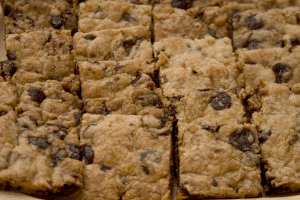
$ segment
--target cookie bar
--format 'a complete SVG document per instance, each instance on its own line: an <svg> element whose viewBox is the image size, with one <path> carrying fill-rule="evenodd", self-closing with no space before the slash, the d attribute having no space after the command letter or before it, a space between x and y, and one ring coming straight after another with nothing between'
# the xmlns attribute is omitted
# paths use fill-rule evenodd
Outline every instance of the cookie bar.
<svg viewBox="0 0 300 200"><path fill-rule="evenodd" d="M261 195L262 189L260 171L259 165L260 161L258 138L257 132L254 125L246 124L228 124L217 127L211 127L207 125L201 125L197 123L184 123L178 122L179 144L179 178L180 187L183 191L178 195L178 199L188 199L192 197L205 198L235 198L256 197Z"/></svg>
<svg viewBox="0 0 300 200"><path fill-rule="evenodd" d="M175 6L167 6L163 4L155 6L153 10L154 20L154 27L155 41L158 41L164 38L171 37L181 37L190 39L201 38L207 34L211 35L216 38L230 37L230 22L231 16L237 12L256 8L256 4L246 4L230 3L220 7L216 6L212 7L203 7L196 4L191 7L187 9L182 9Z"/></svg>
<svg viewBox="0 0 300 200"><path fill-rule="evenodd" d="M260 88L259 93L261 97L262 106L261 109L253 114L253 124L257 126L259 134L259 139L261 147L261 155L266 181L266 188L267 194L272 195L284 194L286 192L294 192L300 190L299 171L299 153L300 148L299 141L299 102L300 96L299 83L291 87L287 87L286 85L270 83Z"/></svg>
<svg viewBox="0 0 300 200"><path fill-rule="evenodd" d="M63 30L61 29L75 30L77 29L78 19L77 13L78 7L77 9L78 0L46 0L48 1L32 0L27 1L21 0L4 0L3 8L4 10L5 20L6 34L19 34L21 33L42 30L52 31L58 29Z"/></svg>
<svg viewBox="0 0 300 200"><path fill-rule="evenodd" d="M86 33L94 31L99 31L107 29L116 29L129 27L141 25L150 28L151 24L152 6L146 5L137 5L124 2L110 1L95 0L80 4L79 17L79 31Z"/></svg>
<svg viewBox="0 0 300 200"><path fill-rule="evenodd" d="M73 49L73 43L71 33L72 32L68 30L58 31L51 31L53 32L47 31L36 31L27 33L6 35L6 45L7 55L8 59L12 61L17 60L22 60L31 56L40 57L62 55L70 54Z"/></svg>
<svg viewBox="0 0 300 200"><path fill-rule="evenodd" d="M169 99L174 105L178 113L177 118L187 122L190 122L211 112L215 115L218 111L223 109L231 113L229 119L233 119L242 122L243 120L243 109L242 102L239 101L236 95L236 91L243 86L243 80L239 71L231 45L231 42L229 38L215 40L212 36L207 36L200 40L193 40L178 38L168 38L154 44L154 51L158 56L157 67L161 67L159 75L161 88L165 97ZM219 116L223 118L228 114ZM212 101L213 98L217 101Z"/></svg>
<svg viewBox="0 0 300 200"><path fill-rule="evenodd" d="M26 58L20 61L5 61L16 68L16 72L14 73L12 78L12 82L20 84L31 83L38 81L56 80L61 81L66 77L73 75L74 77L75 63L75 57L74 52L69 53L71 54L63 55L52 56L38 57L32 57Z"/></svg>
<svg viewBox="0 0 300 200"><path fill-rule="evenodd" d="M20 191L31 194L35 193L58 193L66 195L73 193L82 187L82 175L83 165L82 161L85 151L83 148L76 148L79 144L79 139L77 133L81 120L81 112L82 104L78 97L66 91L71 91L67 84L61 82L48 80L47 82L37 82L30 84L18 85L18 94L20 103L15 107L16 115L15 120L19 130L16 136L16 144L10 151L5 168L0 170L0 184L1 188Z"/></svg>
<svg viewBox="0 0 300 200"><path fill-rule="evenodd" d="M83 175L84 179L84 186L81 195L77 198L81 200L93 199L97 200L104 199L170 199L170 164L172 123L168 122L165 123L151 115L140 116L140 115L133 116L125 115L109 115L105 116L99 115L84 114L80 134L80 144L90 147L93 152L90 164L85 166Z"/></svg>
<svg viewBox="0 0 300 200"><path fill-rule="evenodd" d="M295 85L300 82L300 68L299 64L300 58L299 54L300 52L300 46L294 47L291 52L285 48L270 48L266 49L244 50L239 50L237 51L239 62L239 64L243 70L246 85L251 87L255 89L266 84L272 83L283 84Z"/></svg>
<svg viewBox="0 0 300 200"><path fill-rule="evenodd" d="M18 90L16 86L10 82L3 81L0 81L0 103L1 105L5 105L13 107L17 105L18 101Z"/></svg>
<svg viewBox="0 0 300 200"><path fill-rule="evenodd" d="M241 48L245 48L249 50L254 49L260 48L283 47L291 47L295 45L299 45L299 40L300 36L299 31L299 22L300 16L299 7L290 7L282 9L271 9L267 11L250 10L238 13L232 18L233 38L233 45L235 49Z"/></svg>
<svg viewBox="0 0 300 200"><path fill-rule="evenodd" d="M111 61L106 61L93 64L88 62L80 62L78 63L81 81L82 84L81 95L84 102L84 110L88 113L105 115L114 113L132 115L140 114L141 115L151 114L157 117L164 117L164 105L161 90L156 88L154 76L154 63L148 64L142 59L135 59L133 60L129 60L117 62Z"/></svg>
<svg viewBox="0 0 300 200"><path fill-rule="evenodd" d="M104 61L115 61L128 60L138 58L142 58L146 60L152 60L152 47L150 41L150 32L148 28L139 26L120 29L111 29L100 31L96 31L88 33L83 33L79 32L74 35L74 44L76 55L77 61L87 61L91 62Z"/></svg>

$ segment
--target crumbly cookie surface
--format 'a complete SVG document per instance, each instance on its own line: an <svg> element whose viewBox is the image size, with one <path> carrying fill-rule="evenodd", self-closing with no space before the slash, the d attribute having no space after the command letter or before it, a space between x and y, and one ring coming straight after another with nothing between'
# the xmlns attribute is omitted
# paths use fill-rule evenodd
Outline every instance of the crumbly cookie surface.
<svg viewBox="0 0 300 200"><path fill-rule="evenodd" d="M79 17L79 31L86 33L94 31L99 31L107 29L117 29L136 26L141 25L150 28L151 26L152 7L147 5L139 5L122 2L112 1L108 1L94 0L84 3L80 4Z"/></svg>
<svg viewBox="0 0 300 200"><path fill-rule="evenodd" d="M45 0L47 1L33 0L26 1L24 0L5 0L3 6L5 18L6 34L18 34L26 32L30 32L40 30L44 30L51 31L59 29L76 30L78 21L77 11L77 7L78 1L76 0L66 1L68 0Z"/></svg>
<svg viewBox="0 0 300 200"><path fill-rule="evenodd" d="M172 130L172 124L168 122L164 124L158 119L151 115L144 116L112 115L105 116L84 114L82 126L80 133L81 141L81 145L89 145L93 150L93 161L84 167L84 187L81 194L78 199L102 199L106 198L113 199L170 199L170 190L169 186L170 172L171 134Z"/></svg>

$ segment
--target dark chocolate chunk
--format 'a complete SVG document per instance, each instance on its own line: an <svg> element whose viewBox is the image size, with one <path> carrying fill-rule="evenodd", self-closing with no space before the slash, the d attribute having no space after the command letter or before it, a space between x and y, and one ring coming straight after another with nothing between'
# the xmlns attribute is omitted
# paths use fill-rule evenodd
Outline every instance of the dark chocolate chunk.
<svg viewBox="0 0 300 200"><path fill-rule="evenodd" d="M60 29L64 24L63 20L62 20L61 16L52 16L51 19L51 23L52 27L56 29Z"/></svg>
<svg viewBox="0 0 300 200"><path fill-rule="evenodd" d="M50 33L50 35L45 43L46 45L46 43L50 43L52 39L52 35Z"/></svg>
<svg viewBox="0 0 300 200"><path fill-rule="evenodd" d="M124 12L122 16L122 20L124 20L128 22L132 22L136 21L136 19L130 16L131 15L127 12Z"/></svg>
<svg viewBox="0 0 300 200"><path fill-rule="evenodd" d="M294 47L300 45L299 39L298 38L294 38L290 40L291 46Z"/></svg>
<svg viewBox="0 0 300 200"><path fill-rule="evenodd" d="M76 28L72 29L71 34L72 38L78 31L78 29L74 29Z"/></svg>
<svg viewBox="0 0 300 200"><path fill-rule="evenodd" d="M7 114L9 112L5 110L1 110L3 111L0 111L0 116L3 116Z"/></svg>
<svg viewBox="0 0 300 200"><path fill-rule="evenodd" d="M72 159L81 160L81 155L80 148L73 144L70 144L69 147L69 149L72 153L71 157Z"/></svg>
<svg viewBox="0 0 300 200"><path fill-rule="evenodd" d="M218 39L216 36L215 31L211 29L209 29L208 32L213 38Z"/></svg>
<svg viewBox="0 0 300 200"><path fill-rule="evenodd" d="M136 77L136 79L134 79L131 83L131 85L133 85L140 80L141 76L141 73L138 73Z"/></svg>
<svg viewBox="0 0 300 200"><path fill-rule="evenodd" d="M15 73L17 69L16 68L14 63L9 60L5 60L7 61L0 62L0 67L1 65L2 71L1 76L5 78L8 77L12 77Z"/></svg>
<svg viewBox="0 0 300 200"><path fill-rule="evenodd" d="M110 168L112 167L108 167L103 165L102 167L101 165L101 170L105 172L112 169Z"/></svg>
<svg viewBox="0 0 300 200"><path fill-rule="evenodd" d="M278 42L278 44L281 48L285 47L285 42L282 40Z"/></svg>
<svg viewBox="0 0 300 200"><path fill-rule="evenodd" d="M55 137L61 140L63 140L65 137L66 136L62 134L58 132L60 131L57 131L50 133Z"/></svg>
<svg viewBox="0 0 300 200"><path fill-rule="evenodd" d="M75 124L77 126L79 126L81 122L81 114L80 113L76 113L74 114Z"/></svg>
<svg viewBox="0 0 300 200"><path fill-rule="evenodd" d="M194 18L198 20L202 20L204 15L204 12L198 12L195 16Z"/></svg>
<svg viewBox="0 0 300 200"><path fill-rule="evenodd" d="M28 91L29 95L31 96L33 101L35 101L39 103L41 103L47 98L43 91L39 89L35 88L29 88Z"/></svg>
<svg viewBox="0 0 300 200"><path fill-rule="evenodd" d="M172 105L168 106L166 112L167 116L175 116L176 112L176 107L175 106L171 104Z"/></svg>
<svg viewBox="0 0 300 200"><path fill-rule="evenodd" d="M150 174L150 172L149 168L145 165L142 164L141 167L144 173L148 175Z"/></svg>
<svg viewBox="0 0 300 200"><path fill-rule="evenodd" d="M214 90L210 88L206 88L208 89L198 89L198 91L202 92Z"/></svg>
<svg viewBox="0 0 300 200"><path fill-rule="evenodd" d="M255 141L255 137L251 130L244 128L246 129L239 129L235 131L231 134L229 139L231 143L235 148L240 150L243 151L247 151L251 150L252 146L252 145Z"/></svg>
<svg viewBox="0 0 300 200"><path fill-rule="evenodd" d="M252 41L248 44L247 49L250 50L257 49L260 42L255 40L253 41Z"/></svg>
<svg viewBox="0 0 300 200"><path fill-rule="evenodd" d="M211 101L210 102L211 106L216 110L221 110L230 108L231 104L231 98L227 93L223 92L218 92L216 96L212 97Z"/></svg>
<svg viewBox="0 0 300 200"><path fill-rule="evenodd" d="M172 0L173 1L171 3L172 7L186 10L192 7L193 3L193 0Z"/></svg>
<svg viewBox="0 0 300 200"><path fill-rule="evenodd" d="M3 7L4 12L4 16L9 16L13 9L9 6L8 5L4 5L4 9Z"/></svg>
<svg viewBox="0 0 300 200"><path fill-rule="evenodd" d="M136 43L136 40L128 40L130 41L125 41L123 42L123 46L125 50L126 56L129 56L132 49L135 44L136 46L137 41Z"/></svg>
<svg viewBox="0 0 300 200"><path fill-rule="evenodd" d="M13 61L15 61L17 58L13 53L7 52L7 56L8 60Z"/></svg>
<svg viewBox="0 0 300 200"><path fill-rule="evenodd" d="M276 83L286 83L291 79L293 75L293 71L292 70L288 65L284 64L281 64L279 63L275 65L272 68L272 69L276 77Z"/></svg>
<svg viewBox="0 0 300 200"><path fill-rule="evenodd" d="M51 144L50 143L47 139L39 137L40 138L30 137L29 136L28 141L29 143L35 145L44 150L50 147Z"/></svg>
<svg viewBox="0 0 300 200"><path fill-rule="evenodd" d="M86 35L84 38L84 39L89 40L94 40L96 37L92 35Z"/></svg>
<svg viewBox="0 0 300 200"><path fill-rule="evenodd" d="M93 149L89 146L85 145L81 147L80 150L81 154L81 158L87 162L88 164L92 164L94 159L94 154Z"/></svg>
<svg viewBox="0 0 300 200"><path fill-rule="evenodd" d="M216 180L214 178L213 181L213 185L214 187L218 187L218 184Z"/></svg>
<svg viewBox="0 0 300 200"><path fill-rule="evenodd" d="M66 156L63 151L60 151L58 152L54 155L51 157L51 160L54 165L55 165L59 162L57 161L62 161Z"/></svg>
<svg viewBox="0 0 300 200"><path fill-rule="evenodd" d="M202 129L212 132L218 132L221 126L221 125L214 126L206 125L202 125Z"/></svg>
<svg viewBox="0 0 300 200"><path fill-rule="evenodd" d="M263 20L257 21L255 17L256 15L257 14L253 14L245 18L245 22L250 30L256 30L264 27L265 23L264 24Z"/></svg>
<svg viewBox="0 0 300 200"><path fill-rule="evenodd" d="M184 97L181 95L178 96L168 97L166 97L169 101L174 102L182 100L180 99Z"/></svg>
<svg viewBox="0 0 300 200"><path fill-rule="evenodd" d="M271 131L270 129L267 133L263 133L261 132L259 139L260 144L264 143L270 136L272 132Z"/></svg>

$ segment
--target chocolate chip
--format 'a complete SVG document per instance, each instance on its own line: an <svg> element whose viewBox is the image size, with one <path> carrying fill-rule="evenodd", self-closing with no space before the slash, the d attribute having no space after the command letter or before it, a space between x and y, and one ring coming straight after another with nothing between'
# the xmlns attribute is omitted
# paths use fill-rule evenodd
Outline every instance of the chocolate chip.
<svg viewBox="0 0 300 200"><path fill-rule="evenodd" d="M300 45L300 43L298 38L293 38L295 39L291 39L290 42L292 47L294 47Z"/></svg>
<svg viewBox="0 0 300 200"><path fill-rule="evenodd" d="M4 5L4 9L3 7L4 11L4 14L5 16L9 16L13 9L9 6L8 5Z"/></svg>
<svg viewBox="0 0 300 200"><path fill-rule="evenodd" d="M152 79L155 84L156 88L159 88L160 87L159 78L159 69L158 69L154 70L155 71L151 74L148 75L152 78Z"/></svg>
<svg viewBox="0 0 300 200"><path fill-rule="evenodd" d="M130 16L131 15L127 12L124 12L122 16L122 20L124 20L128 22L132 22L136 21L136 19Z"/></svg>
<svg viewBox="0 0 300 200"><path fill-rule="evenodd" d="M136 79L134 79L131 83L131 85L133 85L140 80L141 76L141 73L138 73L136 77Z"/></svg>
<svg viewBox="0 0 300 200"><path fill-rule="evenodd" d="M193 3L193 0L172 0L173 1L171 3L172 7L186 10L192 7Z"/></svg>
<svg viewBox="0 0 300 200"><path fill-rule="evenodd" d="M58 162L59 161L63 160L66 156L64 152L62 151L57 152L55 155L54 154L51 158L51 160L54 165L56 165Z"/></svg>
<svg viewBox="0 0 300 200"><path fill-rule="evenodd" d="M124 41L123 44L124 49L127 57L128 56L129 56L132 49L135 44L136 46L137 41L136 43L136 40L130 40L128 41Z"/></svg>
<svg viewBox="0 0 300 200"><path fill-rule="evenodd" d="M214 126L206 125L202 125L202 129L212 132L218 132L221 126L221 125Z"/></svg>
<svg viewBox="0 0 300 200"><path fill-rule="evenodd" d="M31 96L33 101L35 101L39 103L41 103L47 98L43 91L39 89L35 88L29 88L28 91L29 95Z"/></svg>
<svg viewBox="0 0 300 200"><path fill-rule="evenodd" d="M176 107L173 105L171 105L167 107L166 114L168 116L175 116L176 112Z"/></svg>
<svg viewBox="0 0 300 200"><path fill-rule="evenodd" d="M144 173L148 175L150 174L150 171L148 167L142 164L141 167Z"/></svg>
<svg viewBox="0 0 300 200"><path fill-rule="evenodd" d="M211 101L210 102L211 106L216 110L221 110L230 108L231 104L231 98L227 93L223 92L218 92L216 96L212 97Z"/></svg>
<svg viewBox="0 0 300 200"><path fill-rule="evenodd" d="M76 113L74 114L75 124L76 126L80 125L81 121L81 114L80 113Z"/></svg>
<svg viewBox="0 0 300 200"><path fill-rule="evenodd" d="M235 131L231 134L229 139L231 143L235 148L240 150L242 151L246 151L251 150L252 146L252 145L255 141L255 137L251 130L244 128L246 129L239 129Z"/></svg>
<svg viewBox="0 0 300 200"><path fill-rule="evenodd" d="M101 165L101 170L105 172L109 170L111 170L111 168L103 165L102 167Z"/></svg>
<svg viewBox="0 0 300 200"><path fill-rule="evenodd" d="M7 114L9 112L5 110L1 110L3 111L0 111L0 116L3 116Z"/></svg>
<svg viewBox="0 0 300 200"><path fill-rule="evenodd" d="M260 42L255 40L253 41L252 41L247 45L247 49L250 50L257 49Z"/></svg>
<svg viewBox="0 0 300 200"><path fill-rule="evenodd" d="M198 89L198 91L202 92L214 90L210 88L205 88L207 89Z"/></svg>
<svg viewBox="0 0 300 200"><path fill-rule="evenodd" d="M92 164L93 163L94 155L93 149L89 146L85 145L81 147L80 150L81 158L87 162L88 164Z"/></svg>
<svg viewBox="0 0 300 200"><path fill-rule="evenodd" d="M63 20L62 20L61 16L52 16L51 19L51 23L52 27L56 29L60 29L64 24Z"/></svg>
<svg viewBox="0 0 300 200"><path fill-rule="evenodd" d="M182 97L183 99L183 96L181 95L178 96L168 97L167 98L168 100L172 102L180 101Z"/></svg>
<svg viewBox="0 0 300 200"><path fill-rule="evenodd" d="M208 32L213 38L218 39L215 34L215 31L211 29L209 29Z"/></svg>
<svg viewBox="0 0 300 200"><path fill-rule="evenodd" d="M271 131L270 129L267 133L263 133L261 132L259 139L260 144L263 144L270 136L272 132Z"/></svg>
<svg viewBox="0 0 300 200"><path fill-rule="evenodd" d="M97 113L98 113L105 116L109 114L109 112L106 106L105 105L101 107Z"/></svg>
<svg viewBox="0 0 300 200"><path fill-rule="evenodd" d="M89 40L94 40L96 37L92 35L86 35L84 38L84 39Z"/></svg>
<svg viewBox="0 0 300 200"><path fill-rule="evenodd" d="M33 137L29 137L28 140L29 143L33 145L35 145L44 150L50 147L51 144L50 143L47 139L40 137L37 138Z"/></svg>
<svg viewBox="0 0 300 200"><path fill-rule="evenodd" d="M9 60L5 60L7 61L0 62L0 67L1 65L2 71L1 76L5 78L10 77L12 77L15 73L17 69L16 68L14 63Z"/></svg>
<svg viewBox="0 0 300 200"><path fill-rule="evenodd" d="M213 178L213 185L214 187L218 187L218 185L217 181Z"/></svg>
<svg viewBox="0 0 300 200"><path fill-rule="evenodd" d="M69 147L69 149L72 153L71 157L72 159L81 160L81 155L80 148L73 144L70 144Z"/></svg>
<svg viewBox="0 0 300 200"><path fill-rule="evenodd" d="M66 136L62 134L57 131L55 132L50 133L55 137L61 140L63 140L65 137Z"/></svg>
<svg viewBox="0 0 300 200"><path fill-rule="evenodd" d="M204 16L204 12L198 12L195 16L194 18L198 20L202 20Z"/></svg>
<svg viewBox="0 0 300 200"><path fill-rule="evenodd" d="M293 74L292 70L289 66L285 64L279 64L281 63L274 65L272 68L273 71L276 77L276 83L286 83L292 78Z"/></svg>
<svg viewBox="0 0 300 200"><path fill-rule="evenodd" d="M45 41L45 45L46 43L50 43L52 39L52 35L50 34L46 42Z"/></svg>
<svg viewBox="0 0 300 200"><path fill-rule="evenodd" d="M78 29L72 29L71 34L72 38L78 31Z"/></svg>
<svg viewBox="0 0 300 200"><path fill-rule="evenodd" d="M13 61L15 61L17 58L13 53L7 52L7 56L8 60Z"/></svg>
<svg viewBox="0 0 300 200"><path fill-rule="evenodd" d="M257 21L255 17L256 15L257 14L253 14L245 18L245 22L250 30L256 30L264 27L265 24L264 23L262 20L258 21Z"/></svg>

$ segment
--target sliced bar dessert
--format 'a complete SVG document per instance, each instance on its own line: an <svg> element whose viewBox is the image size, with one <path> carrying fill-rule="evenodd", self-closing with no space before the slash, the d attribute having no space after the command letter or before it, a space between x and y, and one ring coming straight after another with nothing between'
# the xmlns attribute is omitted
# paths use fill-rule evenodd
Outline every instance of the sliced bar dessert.
<svg viewBox="0 0 300 200"><path fill-rule="evenodd" d="M77 192L82 186L82 174L83 166L82 162L85 152L85 148L76 148L79 144L79 139L77 133L81 120L82 101L75 95L65 91L72 91L61 82L48 80L47 82L38 82L22 85L18 85L18 95L20 103L15 107L16 114L8 114L14 111L9 111L7 116L11 117L11 123L16 123L16 127L7 123L6 127L11 126L13 131L17 128L17 133L11 132L13 139L13 143L7 139L7 146L10 143L11 148L6 151L6 164L0 169L0 182L1 188L19 191L30 194L36 194L55 193L67 195ZM8 133L2 132L5 138Z"/></svg>
<svg viewBox="0 0 300 200"><path fill-rule="evenodd" d="M151 115L147 115L143 116L139 115L117 115L113 114L105 116L99 115L84 114L80 134L80 145L87 147L90 151L89 164L84 166L84 186L82 191L77 199L82 200L94 199L99 200L107 198L116 200L121 199L170 199L170 167L172 123L170 121L165 123Z"/></svg>
<svg viewBox="0 0 300 200"><path fill-rule="evenodd" d="M129 60L137 58L142 58L146 60L152 60L152 47L150 41L150 32L148 28L141 26L135 26L137 27L132 27L120 29L111 29L100 31L96 31L88 33L83 33L79 32L74 35L74 44L76 55L76 61L88 61L92 63L99 61L114 61Z"/></svg>
<svg viewBox="0 0 300 200"><path fill-rule="evenodd" d="M107 29L116 29L136 26L141 25L150 28L151 24L152 6L148 5L138 5L124 2L110 1L95 0L80 4L79 17L79 31L86 33L94 31L99 31Z"/></svg>
<svg viewBox="0 0 300 200"><path fill-rule="evenodd" d="M48 0L44 1L36 0L30 0L26 1L22 0L4 0L3 8L5 17L5 22L6 34L17 34L34 31L41 30L45 30L52 31L58 29L62 30L63 29L73 30L76 31L78 22L77 9L78 11L78 0Z"/></svg>
<svg viewBox="0 0 300 200"><path fill-rule="evenodd" d="M256 197L261 195L262 189L260 171L260 151L257 132L254 125L247 123L248 118L243 99L248 97L246 91L241 89L244 85L243 77L235 59L230 39L226 38L216 40L209 35L200 40L193 40L178 38L168 38L154 44L154 50L158 56L157 67L160 67L160 81L163 94L171 103L174 109L173 113L178 120L178 150L179 186L178 199L203 198L237 198Z"/></svg>

